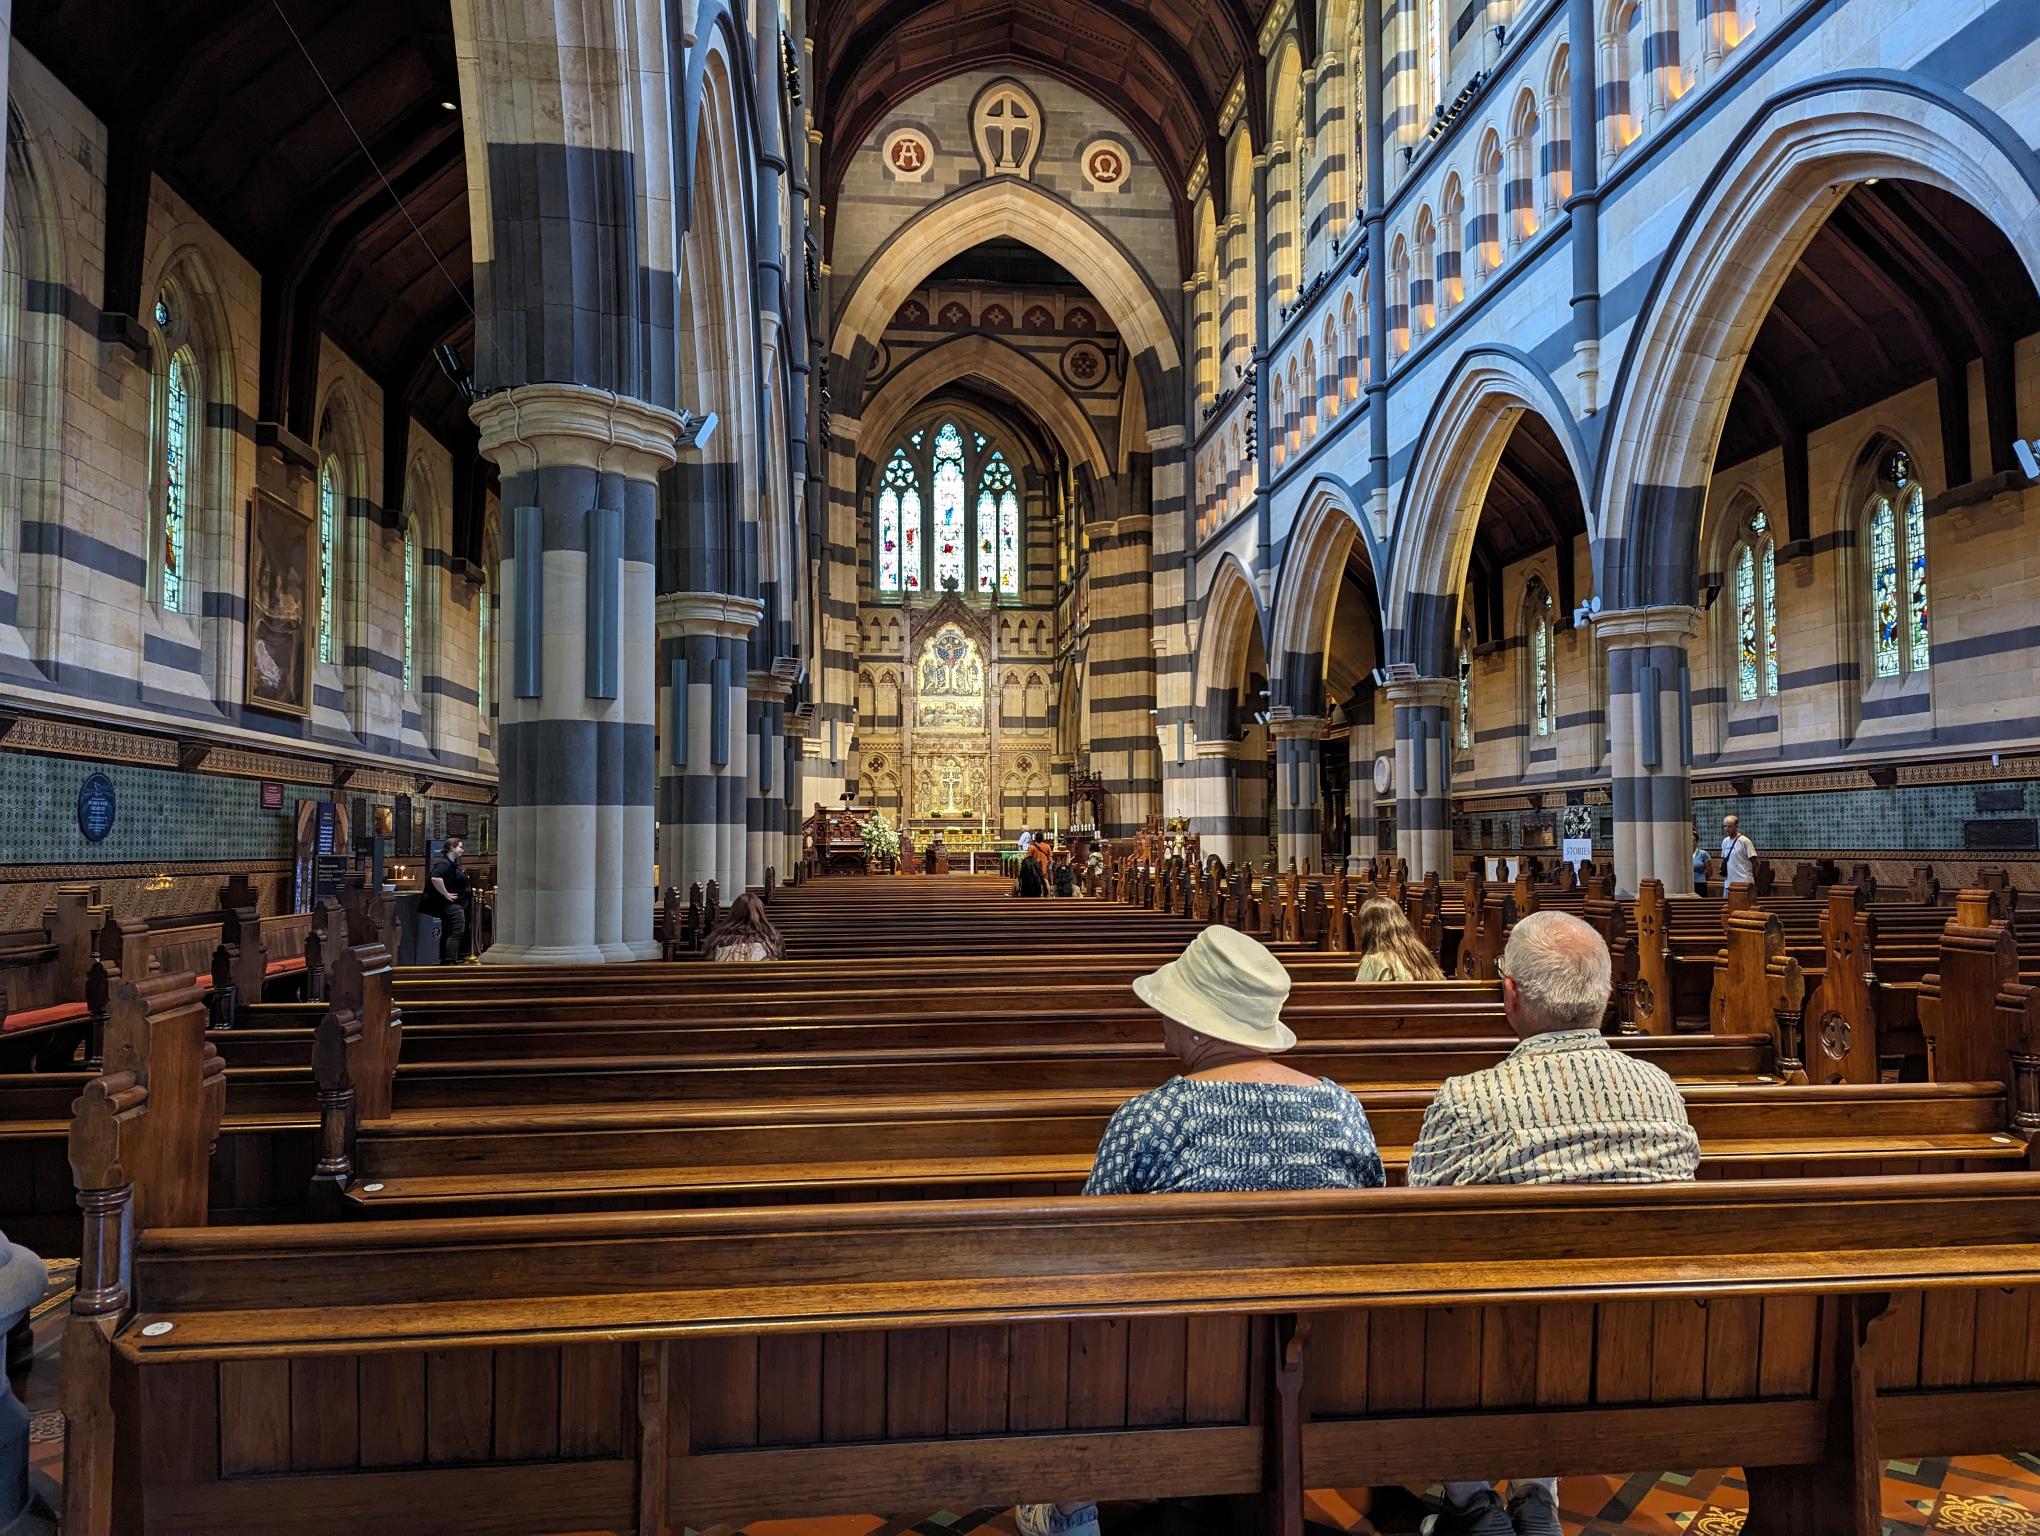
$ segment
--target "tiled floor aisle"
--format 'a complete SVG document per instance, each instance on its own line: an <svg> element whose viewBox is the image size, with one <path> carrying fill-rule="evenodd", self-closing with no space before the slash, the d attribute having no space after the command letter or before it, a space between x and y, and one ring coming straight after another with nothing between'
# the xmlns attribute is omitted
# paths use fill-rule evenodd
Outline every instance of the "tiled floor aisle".
<svg viewBox="0 0 2040 1536"><path fill-rule="evenodd" d="M1885 1536L2040 1536L2040 1454L1887 1464L1884 1486ZM1734 1472L1705 1471L1688 1475L1570 1478L1561 1485L1567 1536L1740 1536L1747 1495ZM936 1536L1014 1536L1012 1511L981 1510L962 1514L885 1518L866 1516L813 1520L760 1522L745 1528L718 1527L699 1536ZM57 1408L56 1353L71 1276L66 1265L36 1325L36 1364L29 1380L28 1405L33 1417L31 1466L54 1481L61 1471L61 1421ZM1367 1518L1367 1494L1354 1490L1313 1492L1308 1513L1314 1536L1403 1536L1411 1526L1386 1518L1379 1528ZM1107 1509L1106 1536L1228 1536L1223 1526L1186 1508Z"/></svg>

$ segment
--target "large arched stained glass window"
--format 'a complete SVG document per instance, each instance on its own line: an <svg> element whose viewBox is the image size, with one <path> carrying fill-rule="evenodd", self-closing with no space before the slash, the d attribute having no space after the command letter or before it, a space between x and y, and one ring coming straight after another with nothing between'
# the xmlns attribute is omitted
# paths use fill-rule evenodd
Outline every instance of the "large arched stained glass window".
<svg viewBox="0 0 2040 1536"><path fill-rule="evenodd" d="M402 677L404 689L408 692L415 691L417 684L416 645L418 581L417 574L418 557L417 526L415 519L406 522L403 545Z"/></svg>
<svg viewBox="0 0 2040 1536"><path fill-rule="evenodd" d="M1747 702L1774 696L1779 692L1775 544L1769 532L1766 516L1760 509L1747 516L1732 558L1737 644L1737 691L1739 700Z"/></svg>
<svg viewBox="0 0 2040 1536"><path fill-rule="evenodd" d="M926 590L1007 601L1020 599L1023 590L1025 527L1017 472L994 436L969 424L938 418L904 433L895 443L878 482L871 514L873 591L880 597L895 600Z"/></svg>
<svg viewBox="0 0 2040 1536"><path fill-rule="evenodd" d="M933 588L937 591L966 591L969 535L966 523L965 483L962 436L954 423L944 423L936 435L933 472Z"/></svg>
<svg viewBox="0 0 2040 1536"><path fill-rule="evenodd" d="M166 610L182 611L187 574L188 526L191 502L191 456L196 437L192 415L196 366L188 350L179 350L171 356L164 379L161 604Z"/></svg>
<svg viewBox="0 0 2040 1536"><path fill-rule="evenodd" d="M1020 589L1020 516L1015 477L1003 454L994 450L983 471L977 507L977 591L1005 596L1017 596Z"/></svg>
<svg viewBox="0 0 2040 1536"><path fill-rule="evenodd" d="M319 478L318 543L319 578L317 643L319 662L332 665L335 658L336 521L338 494L339 464L337 457L328 457L322 465Z"/></svg>
<svg viewBox="0 0 2040 1536"><path fill-rule="evenodd" d="M1875 677L1884 678L1925 670L1932 664L1924 488L1914 478L1909 455L1897 449L1886 456L1879 471L1883 484L1872 500L1868 522L1870 596Z"/></svg>
<svg viewBox="0 0 2040 1536"><path fill-rule="evenodd" d="M889 595L922 590L922 501L918 477L904 449L893 454L882 481L878 504L877 555L879 592Z"/></svg>

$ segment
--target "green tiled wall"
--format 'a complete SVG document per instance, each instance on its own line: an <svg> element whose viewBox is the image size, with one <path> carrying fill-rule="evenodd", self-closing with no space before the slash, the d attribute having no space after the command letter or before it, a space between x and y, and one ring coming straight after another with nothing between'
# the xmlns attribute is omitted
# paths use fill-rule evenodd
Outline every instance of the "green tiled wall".
<svg viewBox="0 0 2040 1536"><path fill-rule="evenodd" d="M285 783L284 809L262 810L260 781L16 752L0 752L0 864L167 863L285 859L293 855L297 803L326 798L325 790L311 785ZM80 784L95 771L105 773L114 785L117 810L113 832L98 844L87 842L77 825L77 800ZM469 815L472 841L494 817L491 809L428 799L423 802L429 836L448 811ZM372 805L392 805L392 795L362 795Z"/></svg>
<svg viewBox="0 0 2040 1536"><path fill-rule="evenodd" d="M1719 841L1721 819L1732 812L1760 850L1769 847L1800 850L1851 849L1932 852L1963 852L1966 821L2040 817L2040 782L1908 786L1827 793L1734 796L1695 802L1696 822L1706 839ZM2021 792L2021 810L1977 810L1978 791L2002 793L2011 789Z"/></svg>

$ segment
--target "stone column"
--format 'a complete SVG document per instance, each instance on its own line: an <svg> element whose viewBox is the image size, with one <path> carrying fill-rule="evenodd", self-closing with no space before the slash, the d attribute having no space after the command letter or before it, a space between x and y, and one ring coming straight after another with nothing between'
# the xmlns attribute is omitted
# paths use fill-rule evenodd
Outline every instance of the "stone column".
<svg viewBox="0 0 2040 1536"><path fill-rule="evenodd" d="M1349 777L1349 809L1348 872L1352 874L1375 856L1378 843L1376 807L1377 793L1374 781L1374 741L1372 718L1365 723L1355 725L1350 729L1348 753Z"/></svg>
<svg viewBox="0 0 2040 1536"><path fill-rule="evenodd" d="M1106 837L1130 837L1157 808L1160 786L1160 760L1155 728L1155 679L1152 646L1151 515L1143 511L1094 521L1089 526L1091 601L1089 746L1092 766L1105 780L1107 824L1099 830ZM1123 504L1129 489L1117 481L1099 485L1100 499Z"/></svg>
<svg viewBox="0 0 2040 1536"><path fill-rule="evenodd" d="M1322 740L1325 721L1314 716L1271 721L1269 729L1275 739L1277 812L1277 865L1286 872L1292 860L1300 872L1308 861L1313 869L1323 869L1321 770Z"/></svg>
<svg viewBox="0 0 2040 1536"><path fill-rule="evenodd" d="M1452 879L1450 808L1451 713L1458 692L1455 679L1422 678L1388 685L1384 691L1393 710L1396 765L1397 853L1407 861L1409 879L1418 881L1435 871L1443 881Z"/></svg>
<svg viewBox="0 0 2040 1536"><path fill-rule="evenodd" d="M498 639L500 812L497 942L483 958L498 963L582 963L656 958L652 929L655 799L653 620L657 543L657 474L675 460L680 421L674 413L602 390L566 384L531 384L489 394L473 406L482 452L500 467L505 526Z"/></svg>
<svg viewBox="0 0 2040 1536"><path fill-rule="evenodd" d="M1198 740L1187 768L1190 829L1199 836L1202 856L1217 856L1230 865L1239 857L1241 847L1237 819L1239 758L1239 743L1230 739Z"/></svg>
<svg viewBox="0 0 2040 1536"><path fill-rule="evenodd" d="M856 721L856 661L859 649L859 549L856 446L861 423L840 413L830 418L826 499L827 515L823 536L820 590L822 651L815 673L818 682L816 718L807 742L815 800L834 805L841 800Z"/></svg>
<svg viewBox="0 0 2040 1536"><path fill-rule="evenodd" d="M658 799L661 879L685 894L694 883L716 880L725 904L747 887L752 736L749 730L748 645L764 609L761 600L714 592L669 592L658 596L659 703L663 727Z"/></svg>
<svg viewBox="0 0 2040 1536"><path fill-rule="evenodd" d="M1614 829L1615 878L1619 894L1634 895L1641 880L1660 879L1668 896L1692 893L1691 686L1686 647L1698 631L1699 611L1691 606L1670 605L1603 613L1594 620L1593 633L1607 647L1608 711Z"/></svg>
<svg viewBox="0 0 2040 1536"><path fill-rule="evenodd" d="M784 723L785 703L791 692L791 682L770 671L753 671L747 676L748 728L752 741L752 764L747 811L746 885L762 889L768 866L783 880L789 872L783 853L786 820Z"/></svg>

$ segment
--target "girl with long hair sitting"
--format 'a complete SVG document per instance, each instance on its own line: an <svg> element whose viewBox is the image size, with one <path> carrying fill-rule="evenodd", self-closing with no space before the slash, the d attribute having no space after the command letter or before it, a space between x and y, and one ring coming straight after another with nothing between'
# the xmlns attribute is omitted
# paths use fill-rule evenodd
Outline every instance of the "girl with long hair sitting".
<svg viewBox="0 0 2040 1536"><path fill-rule="evenodd" d="M1400 906L1384 896L1369 897L1360 908L1355 923L1356 948L1362 957L1355 978L1359 982L1390 981L1433 981L1446 979L1436 958L1424 944Z"/></svg>

